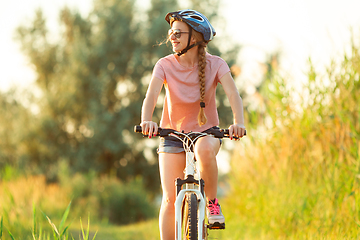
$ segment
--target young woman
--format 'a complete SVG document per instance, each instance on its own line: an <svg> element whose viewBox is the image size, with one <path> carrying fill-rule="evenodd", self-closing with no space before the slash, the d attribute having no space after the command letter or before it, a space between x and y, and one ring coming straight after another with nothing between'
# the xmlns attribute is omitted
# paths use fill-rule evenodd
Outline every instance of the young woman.
<svg viewBox="0 0 360 240"><path fill-rule="evenodd" d="M217 83L221 84L230 102L235 122L229 127L230 136L243 137L245 131L242 100L233 81L229 68L225 61L218 56L214 56L206 52L206 44L215 37L216 32L205 16L195 10L184 10L168 13L165 18L171 27L168 33L168 40L172 43L172 48L175 53L162 58L156 63L142 108L142 115L141 124L144 134L154 137L157 133L158 127L156 123L151 120L158 97L163 85L165 86L166 93L160 127L173 129L188 132L192 131L201 132L220 124L216 107L215 94ZM158 151L159 159L159 165L163 196L159 220L161 240L167 240L174 239L175 214L174 205L176 196L174 180L179 177L183 179L183 171L185 167L185 154L181 142L171 137L161 138ZM199 139L196 143L194 151L196 158L199 163L200 173L205 182L205 192L208 199L208 214L209 223L219 222L224 224L225 220L217 199L217 189L218 173L216 157L222 142L213 137L208 136Z"/></svg>

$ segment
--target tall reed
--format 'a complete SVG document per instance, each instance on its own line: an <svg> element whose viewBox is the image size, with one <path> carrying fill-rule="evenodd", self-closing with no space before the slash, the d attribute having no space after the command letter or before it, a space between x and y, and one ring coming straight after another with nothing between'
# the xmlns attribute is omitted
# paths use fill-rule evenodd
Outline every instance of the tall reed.
<svg viewBox="0 0 360 240"><path fill-rule="evenodd" d="M52 233L52 238L50 232L43 229L41 225L38 221L36 214L37 212L35 206L33 208L33 225L31 230L26 233L21 232L19 238L8 229L10 228L5 227L3 223L3 217L1 217L0 224L0 240L7 236L13 240L20 239L43 240L48 240L52 239L56 240L66 240L70 239L74 240L73 236L69 234L68 230L70 225L65 225L70 211L71 201L63 215L60 223L58 227L54 224L50 218L43 212L42 213L44 217L48 222L51 227ZM90 240L90 218L88 218L88 224L85 232L83 226L81 219L80 220L80 224L81 228L80 237L83 240ZM95 239L97 232L92 239L93 240Z"/></svg>
<svg viewBox="0 0 360 240"><path fill-rule="evenodd" d="M248 135L233 156L231 179L232 191L226 203L234 209L230 214L230 221L238 221L244 230L240 237L263 239L352 239L360 237L360 104L360 50L354 46L350 57L345 56L341 64L337 65L333 63L328 69L326 75L321 76L314 71L311 62L308 77L308 82L300 92L291 89L284 78L274 74L267 82L263 93L266 110L266 125L248 131Z"/></svg>

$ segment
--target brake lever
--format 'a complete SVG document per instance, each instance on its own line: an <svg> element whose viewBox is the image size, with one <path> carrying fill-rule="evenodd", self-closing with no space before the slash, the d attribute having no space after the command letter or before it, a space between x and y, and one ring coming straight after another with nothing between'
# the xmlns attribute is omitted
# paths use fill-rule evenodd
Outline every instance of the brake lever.
<svg viewBox="0 0 360 240"><path fill-rule="evenodd" d="M223 137L226 137L231 138L231 136L229 134L229 129L220 129L220 132L224 132ZM232 136L232 139L237 139L235 140L242 139L240 137ZM244 136L246 136L246 132L247 133L245 129Z"/></svg>

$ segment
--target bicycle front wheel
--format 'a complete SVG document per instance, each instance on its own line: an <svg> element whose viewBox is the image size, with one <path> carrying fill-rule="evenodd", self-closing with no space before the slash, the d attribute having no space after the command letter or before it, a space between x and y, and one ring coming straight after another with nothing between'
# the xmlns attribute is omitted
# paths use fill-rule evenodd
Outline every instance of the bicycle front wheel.
<svg viewBox="0 0 360 240"><path fill-rule="evenodd" d="M198 219L198 205L197 196L195 193L191 193L186 195L185 203L184 208L185 206L184 213L185 213L184 220L184 239L189 240L198 240L198 223L197 225Z"/></svg>

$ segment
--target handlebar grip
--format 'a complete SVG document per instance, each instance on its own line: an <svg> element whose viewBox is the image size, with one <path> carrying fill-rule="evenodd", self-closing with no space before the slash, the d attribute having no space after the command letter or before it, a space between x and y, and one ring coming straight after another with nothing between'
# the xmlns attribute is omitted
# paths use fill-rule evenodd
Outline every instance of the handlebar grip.
<svg viewBox="0 0 360 240"><path fill-rule="evenodd" d="M224 133L228 135L229 133L229 129L224 129ZM247 132L245 129L244 136L245 136Z"/></svg>
<svg viewBox="0 0 360 240"><path fill-rule="evenodd" d="M142 127L140 125L136 125L135 127L134 125L134 132L139 133L143 132L142 131Z"/></svg>

